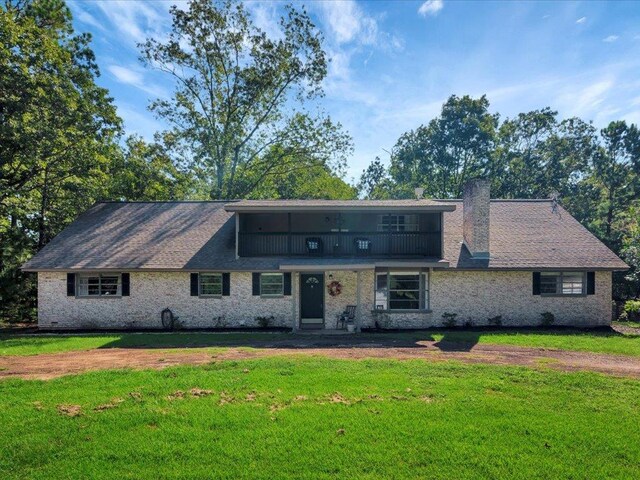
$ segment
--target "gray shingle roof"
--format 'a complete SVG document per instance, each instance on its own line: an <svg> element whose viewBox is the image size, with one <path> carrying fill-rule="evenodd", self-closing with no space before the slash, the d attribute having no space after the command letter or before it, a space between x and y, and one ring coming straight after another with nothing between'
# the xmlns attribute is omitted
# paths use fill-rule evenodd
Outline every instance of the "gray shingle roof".
<svg viewBox="0 0 640 480"><path fill-rule="evenodd" d="M232 213L225 209L226 202L158 202L122 203L109 202L97 204L79 217L41 251L22 267L26 270L71 270L80 269L149 270L277 270L281 264L301 263L291 258L263 257L235 258L235 223ZM551 212L551 203L547 201L491 201L491 260L474 261L462 243L462 201L443 201L438 203L457 208L444 214L445 242L445 258L452 268L533 269L572 268L595 269L627 269L626 265L612 252L560 207L559 215ZM354 259L336 259L330 263L354 264ZM305 259L310 262L327 260Z"/></svg>

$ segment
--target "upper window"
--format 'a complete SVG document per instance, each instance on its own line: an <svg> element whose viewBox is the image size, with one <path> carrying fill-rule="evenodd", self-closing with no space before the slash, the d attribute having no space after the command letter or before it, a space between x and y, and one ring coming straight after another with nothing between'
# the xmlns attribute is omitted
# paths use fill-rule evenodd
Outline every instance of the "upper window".
<svg viewBox="0 0 640 480"><path fill-rule="evenodd" d="M284 293L284 275L281 273L260 273L260 296L282 296Z"/></svg>
<svg viewBox="0 0 640 480"><path fill-rule="evenodd" d="M585 276L584 272L540 272L540 293L543 295L581 295L585 294Z"/></svg>
<svg viewBox="0 0 640 480"><path fill-rule="evenodd" d="M380 310L426 310L429 306L428 272L385 272L376 274L376 288L375 297L376 309Z"/></svg>
<svg viewBox="0 0 640 480"><path fill-rule="evenodd" d="M96 297L112 297L121 295L121 278L120 274L79 274L77 282L78 287L77 292L77 296Z"/></svg>
<svg viewBox="0 0 640 480"><path fill-rule="evenodd" d="M204 296L221 296L223 292L223 282L221 273L214 273L208 274L199 274L199 295Z"/></svg>
<svg viewBox="0 0 640 480"><path fill-rule="evenodd" d="M418 215L412 214L408 215L404 214L393 214L389 215L378 215L378 231L407 232L415 232L419 231Z"/></svg>

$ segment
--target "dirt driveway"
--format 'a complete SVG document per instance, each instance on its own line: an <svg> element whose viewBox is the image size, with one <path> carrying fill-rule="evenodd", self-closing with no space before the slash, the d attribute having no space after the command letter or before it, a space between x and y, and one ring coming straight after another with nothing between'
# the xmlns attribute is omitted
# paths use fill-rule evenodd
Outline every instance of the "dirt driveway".
<svg viewBox="0 0 640 480"><path fill-rule="evenodd" d="M410 347L388 344L383 341L374 343L347 342L341 341L338 346L323 342L289 342L285 345L259 346L253 349L231 347L217 353L200 349L169 350L141 348L109 348L30 356L0 356L0 378L49 379L69 374L76 374L92 370L126 368L143 369L147 368L160 369L181 364L198 365L218 361L288 355L314 355L344 359L386 358L399 359L419 359L436 362L455 360L467 363L482 363L504 365L521 365L535 368L546 367L559 370L572 371L582 370L635 378L640 378L640 358L620 355L611 355L538 348L480 344L473 345L451 342L419 341Z"/></svg>

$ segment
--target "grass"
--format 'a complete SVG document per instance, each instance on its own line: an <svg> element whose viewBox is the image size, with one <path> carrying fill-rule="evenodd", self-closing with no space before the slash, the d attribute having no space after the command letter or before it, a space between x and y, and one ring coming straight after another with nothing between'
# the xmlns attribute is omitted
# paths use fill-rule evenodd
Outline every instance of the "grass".
<svg viewBox="0 0 640 480"><path fill-rule="evenodd" d="M179 479L222 478L319 478L379 479L384 478L640 478L640 434L640 382L590 373L568 373L512 367L383 360L350 361L303 357L279 357L266 359L215 363L202 367L178 367L160 371L103 371L45 381L0 381L0 479L96 478ZM211 395L194 396L189 393L192 388L211 390Z"/></svg>
<svg viewBox="0 0 640 480"><path fill-rule="evenodd" d="M168 348L200 347L255 346L281 341L294 341L300 337L292 334L244 333L221 334L217 333L183 333L171 334L145 333L140 334L46 335L0 335L0 355L29 355L91 349L116 347L125 348L135 347ZM623 355L640 356L640 335L625 335L614 332L568 330L507 330L485 331L436 330L432 331L376 334L362 334L357 337L358 341L376 343L383 339L409 345L422 340L432 340L471 343L510 345L559 349ZM319 337L305 337L305 342L319 341Z"/></svg>
<svg viewBox="0 0 640 480"><path fill-rule="evenodd" d="M628 321L624 322L616 321L612 323L614 324L613 325L626 327L635 328L640 328L640 322Z"/></svg>

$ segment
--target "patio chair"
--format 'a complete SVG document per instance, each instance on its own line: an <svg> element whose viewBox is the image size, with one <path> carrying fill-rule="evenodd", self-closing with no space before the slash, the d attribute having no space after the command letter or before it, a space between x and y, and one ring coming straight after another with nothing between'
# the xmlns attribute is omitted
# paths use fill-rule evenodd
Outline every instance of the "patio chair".
<svg viewBox="0 0 640 480"><path fill-rule="evenodd" d="M355 317L356 309L356 305L348 305L345 310L345 311L337 315L336 328L337 329L343 328L342 329L346 328L346 323L349 321L354 321Z"/></svg>

